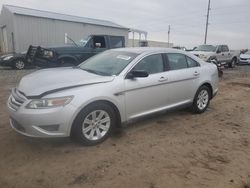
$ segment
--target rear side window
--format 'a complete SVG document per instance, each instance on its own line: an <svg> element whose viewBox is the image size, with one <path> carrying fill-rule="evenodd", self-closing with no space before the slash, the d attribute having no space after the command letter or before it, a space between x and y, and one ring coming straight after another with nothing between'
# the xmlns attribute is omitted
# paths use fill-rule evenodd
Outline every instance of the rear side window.
<svg viewBox="0 0 250 188"><path fill-rule="evenodd" d="M187 56L186 57L188 65L188 67L191 67L189 68L194 67L195 67L199 66L198 62L197 62L191 58Z"/></svg>
<svg viewBox="0 0 250 188"><path fill-rule="evenodd" d="M161 54L153 54L155 55L151 55L144 58L138 63L137 63L133 69L134 70L143 70L148 72L148 74L150 74L159 73L164 71L164 65L163 61L162 56Z"/></svg>
<svg viewBox="0 0 250 188"><path fill-rule="evenodd" d="M113 48L120 48L124 46L125 46L124 43L124 38L120 36L110 36L110 47Z"/></svg>
<svg viewBox="0 0 250 188"><path fill-rule="evenodd" d="M185 55L181 54L174 53L172 54L167 54L169 66L170 68L170 70L175 70L187 68L188 66Z"/></svg>

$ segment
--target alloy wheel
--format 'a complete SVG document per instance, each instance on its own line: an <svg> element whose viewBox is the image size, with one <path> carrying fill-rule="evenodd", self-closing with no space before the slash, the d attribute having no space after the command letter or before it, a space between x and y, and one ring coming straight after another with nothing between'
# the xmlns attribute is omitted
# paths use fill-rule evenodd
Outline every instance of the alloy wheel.
<svg viewBox="0 0 250 188"><path fill-rule="evenodd" d="M105 136L109 130L111 125L111 119L109 115L106 111L102 110L95 110L87 115L82 124L82 132L83 134L87 139L92 141L99 140Z"/></svg>
<svg viewBox="0 0 250 188"><path fill-rule="evenodd" d="M15 64L16 68L20 70L24 68L25 67L25 63L23 61L19 60L17 60Z"/></svg>
<svg viewBox="0 0 250 188"><path fill-rule="evenodd" d="M208 91L204 89L205 90L201 90L198 96L197 103L197 107L201 110L205 109L209 101L209 96Z"/></svg>

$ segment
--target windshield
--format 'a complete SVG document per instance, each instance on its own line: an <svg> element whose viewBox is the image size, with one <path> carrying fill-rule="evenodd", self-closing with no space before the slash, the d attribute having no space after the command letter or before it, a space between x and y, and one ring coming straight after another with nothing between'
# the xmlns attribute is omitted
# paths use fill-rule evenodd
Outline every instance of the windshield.
<svg viewBox="0 0 250 188"><path fill-rule="evenodd" d="M250 51L248 51L244 54L250 55Z"/></svg>
<svg viewBox="0 0 250 188"><path fill-rule="evenodd" d="M112 51L106 51L97 55L96 55L79 65L79 68L86 71L96 74L106 76L118 75L138 54L129 52L115 51L110 50Z"/></svg>
<svg viewBox="0 0 250 188"><path fill-rule="evenodd" d="M211 52L215 52L216 51L216 47L212 45L202 45L198 46L195 50L196 51L200 51Z"/></svg>
<svg viewBox="0 0 250 188"><path fill-rule="evenodd" d="M90 36L87 37L79 40L80 41L76 43L78 44L76 45L84 47L87 43L90 37Z"/></svg>

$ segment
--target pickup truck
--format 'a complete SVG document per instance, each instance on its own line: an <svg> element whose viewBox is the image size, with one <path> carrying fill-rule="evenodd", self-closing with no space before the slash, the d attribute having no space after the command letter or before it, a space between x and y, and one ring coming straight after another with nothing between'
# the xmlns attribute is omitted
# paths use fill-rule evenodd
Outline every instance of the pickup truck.
<svg viewBox="0 0 250 188"><path fill-rule="evenodd" d="M226 65L231 68L234 68L237 63L238 63L239 55L241 53L239 53L235 51L230 51L227 45L215 45L217 46L209 45L199 45L195 50L190 52L191 53L197 56L205 61L209 62L214 61L221 65L225 66Z"/></svg>
<svg viewBox="0 0 250 188"><path fill-rule="evenodd" d="M91 35L84 40L81 40L77 43L70 39L74 43L69 46L50 48L45 48L38 46L29 46L26 56L26 61L30 63L39 67L54 67L75 66L86 60L94 55L104 51L108 49L125 47L125 36L97 35Z"/></svg>

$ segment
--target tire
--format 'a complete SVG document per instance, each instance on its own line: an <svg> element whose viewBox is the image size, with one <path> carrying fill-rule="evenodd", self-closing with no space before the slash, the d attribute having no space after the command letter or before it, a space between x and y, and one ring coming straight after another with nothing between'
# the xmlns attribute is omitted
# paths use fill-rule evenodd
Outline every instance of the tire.
<svg viewBox="0 0 250 188"><path fill-rule="evenodd" d="M235 58L233 58L231 62L229 64L229 68L235 68L235 67L237 63L237 59Z"/></svg>
<svg viewBox="0 0 250 188"><path fill-rule="evenodd" d="M193 102L192 109L194 113L198 113L199 114L205 112L207 108L209 105L211 97L211 92L209 88L206 86L204 85L200 87L196 93L195 97Z"/></svg>
<svg viewBox="0 0 250 188"><path fill-rule="evenodd" d="M218 75L220 78L223 77L223 71L222 70L218 70Z"/></svg>
<svg viewBox="0 0 250 188"><path fill-rule="evenodd" d="M19 70L20 70L24 69L26 65L25 64L24 60L22 59L16 59L15 61L14 59L13 68Z"/></svg>
<svg viewBox="0 0 250 188"><path fill-rule="evenodd" d="M102 102L97 102L99 103L93 103L84 108L77 116L73 124L71 132L71 137L81 143L88 146L95 145L102 142L107 139L114 129L115 125L117 121L115 112L113 108L107 104Z"/></svg>

